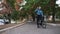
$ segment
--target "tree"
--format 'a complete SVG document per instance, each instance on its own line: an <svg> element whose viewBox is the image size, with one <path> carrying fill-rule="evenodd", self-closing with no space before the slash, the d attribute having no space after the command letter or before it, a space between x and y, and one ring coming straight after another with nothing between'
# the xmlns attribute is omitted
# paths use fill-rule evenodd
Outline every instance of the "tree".
<svg viewBox="0 0 60 34"><path fill-rule="evenodd" d="M14 9L12 9L14 6L14 2L15 0L14 1L12 0L13 1L7 0L6 1L6 3L2 3L3 5L4 7L5 5L6 10L4 14L4 15L8 15L4 18L8 18L9 22L10 24L11 22L11 16L10 18L11 14L10 16L12 10Z"/></svg>
<svg viewBox="0 0 60 34"><path fill-rule="evenodd" d="M27 12L29 16L30 14L32 17L36 17L34 16L35 14L34 12L35 10L38 6L41 6L44 11L45 15L47 10L48 11L50 11L46 9L48 9L48 5L50 1L51 0L26 0L27 2L25 6L23 6L23 10Z"/></svg>
<svg viewBox="0 0 60 34"><path fill-rule="evenodd" d="M7 0L7 3L8 7L12 8L10 9L11 11L11 13L8 13L11 15L9 16L11 20L11 18L15 21L16 21L17 24L17 21L20 17L20 12L15 9L15 6L16 0ZM12 9L13 10L11 10L11 9Z"/></svg>
<svg viewBox="0 0 60 34"><path fill-rule="evenodd" d="M11 13L11 18L15 21L16 21L17 24L17 20L21 19L20 18L20 12L15 10Z"/></svg>
<svg viewBox="0 0 60 34"><path fill-rule="evenodd" d="M11 6L12 11L11 12L11 18L16 21L20 19L25 18L27 16L27 12L25 12L22 10L23 11L16 10L15 6L16 0L7 0L7 4L8 4L10 8ZM17 3L17 5L18 5L18 4Z"/></svg>
<svg viewBox="0 0 60 34"><path fill-rule="evenodd" d="M33 15L34 14L35 16L34 12L36 8L36 7L41 6L43 11L44 11L44 15L45 13L46 15L50 13L51 11L53 16L53 20L54 22L55 11L54 13L55 7L55 0L25 0L27 1L26 5L22 6L23 8L21 14L20 12L21 16L19 17L24 17L29 15ZM12 6L13 12L15 9L15 5L14 5L16 1L14 0L7 0L8 3L11 8Z"/></svg>
<svg viewBox="0 0 60 34"><path fill-rule="evenodd" d="M52 14L53 18L52 17L53 21L54 23L55 21L55 15L56 7L55 9L56 1L57 0L50 0L50 5L52 10Z"/></svg>

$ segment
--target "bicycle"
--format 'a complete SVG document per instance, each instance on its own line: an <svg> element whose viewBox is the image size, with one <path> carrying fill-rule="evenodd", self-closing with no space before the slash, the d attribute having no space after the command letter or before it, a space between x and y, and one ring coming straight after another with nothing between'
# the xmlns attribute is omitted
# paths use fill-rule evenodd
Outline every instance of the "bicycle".
<svg viewBox="0 0 60 34"><path fill-rule="evenodd" d="M47 25L45 21L44 20L44 16L42 20L40 20L39 21L39 25L43 27L41 28L46 28ZM42 24L41 22L42 21Z"/></svg>

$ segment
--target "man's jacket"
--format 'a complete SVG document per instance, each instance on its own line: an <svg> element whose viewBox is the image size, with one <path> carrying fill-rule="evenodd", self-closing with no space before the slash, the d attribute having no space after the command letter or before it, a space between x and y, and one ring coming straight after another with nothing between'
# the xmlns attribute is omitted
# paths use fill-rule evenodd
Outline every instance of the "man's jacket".
<svg viewBox="0 0 60 34"><path fill-rule="evenodd" d="M43 11L40 9L36 9L35 12L37 15L42 15L43 17Z"/></svg>

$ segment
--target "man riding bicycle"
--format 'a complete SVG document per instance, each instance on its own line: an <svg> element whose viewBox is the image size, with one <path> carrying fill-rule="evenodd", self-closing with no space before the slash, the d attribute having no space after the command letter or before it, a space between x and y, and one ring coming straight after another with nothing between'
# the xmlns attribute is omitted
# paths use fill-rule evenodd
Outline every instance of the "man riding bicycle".
<svg viewBox="0 0 60 34"><path fill-rule="evenodd" d="M41 26L44 19L43 14L43 10L42 12L41 7L37 7L37 10L36 8L35 12L37 16L37 25L38 29L40 24ZM40 23L38 22L41 21Z"/></svg>

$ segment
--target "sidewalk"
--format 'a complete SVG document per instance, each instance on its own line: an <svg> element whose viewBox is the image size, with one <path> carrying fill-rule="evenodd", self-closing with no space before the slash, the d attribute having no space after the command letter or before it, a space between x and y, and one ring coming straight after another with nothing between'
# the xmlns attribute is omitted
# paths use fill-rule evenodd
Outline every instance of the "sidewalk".
<svg viewBox="0 0 60 34"><path fill-rule="evenodd" d="M16 24L6 24L4 25L0 25L0 30L3 29L13 26L18 25Z"/></svg>
<svg viewBox="0 0 60 34"><path fill-rule="evenodd" d="M58 22L53 23L49 22L44 22L48 25L55 26L60 26L60 21ZM33 21L28 21L29 23ZM36 24L36 21L35 22Z"/></svg>
<svg viewBox="0 0 60 34"><path fill-rule="evenodd" d="M48 23L47 24L47 25L58 26L60 26L60 24Z"/></svg>
<svg viewBox="0 0 60 34"><path fill-rule="evenodd" d="M26 23L27 22L23 20L21 23L14 24L10 24L0 25L0 32L2 32L10 29L15 28L22 25Z"/></svg>

